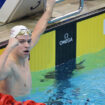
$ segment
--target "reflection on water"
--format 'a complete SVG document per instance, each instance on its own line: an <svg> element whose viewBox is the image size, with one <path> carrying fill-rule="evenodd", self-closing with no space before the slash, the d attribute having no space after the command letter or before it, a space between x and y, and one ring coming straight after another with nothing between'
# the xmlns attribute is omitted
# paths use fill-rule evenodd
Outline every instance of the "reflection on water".
<svg viewBox="0 0 105 105"><path fill-rule="evenodd" d="M67 64L63 64L59 66L57 66L56 70L50 71L52 70L48 70L39 72L32 73L32 77L33 83L32 93L29 95L20 99L22 101L26 100L31 99L37 102L43 102L47 104L48 105L104 105L105 101L105 65L104 61L105 59L104 52L105 54L105 49L95 54L90 54L77 58L77 62L76 69L72 71L72 68L75 68L69 65L72 65L71 61L67 62ZM97 59L97 60L95 59L96 57ZM81 60L82 59L84 60Z"/></svg>
<svg viewBox="0 0 105 105"><path fill-rule="evenodd" d="M46 103L48 105L64 105L64 98L66 101L67 99L69 103L73 103L72 102L70 99L66 98L65 97L65 93L66 95L65 91L66 89L71 87L71 85L69 81L68 81L70 77L71 79L72 71L75 67L74 62L74 60L71 60L67 62L60 65L56 67L56 70L52 72L48 72L45 76L46 79L54 79L54 81L53 85L55 89L53 90L51 90L51 89L47 91L48 94L53 93L53 94L48 97L48 101L44 103Z"/></svg>

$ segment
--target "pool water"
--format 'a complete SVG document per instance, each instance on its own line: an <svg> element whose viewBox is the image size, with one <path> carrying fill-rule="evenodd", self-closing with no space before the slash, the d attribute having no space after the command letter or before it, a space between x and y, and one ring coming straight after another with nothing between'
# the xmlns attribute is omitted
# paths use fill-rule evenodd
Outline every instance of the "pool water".
<svg viewBox="0 0 105 105"><path fill-rule="evenodd" d="M105 62L105 51L103 48L103 50L97 53L84 55L78 58L77 59L76 69L71 72L68 72L66 75L67 78L59 79L56 78L56 74L54 68L50 70L46 70L38 72L33 72L32 75L32 91L28 96L22 97L21 97L20 101L23 101L31 99L37 102L42 102L47 104L45 105L105 105ZM61 77L63 77L62 74ZM67 69L67 64L66 67Z"/></svg>

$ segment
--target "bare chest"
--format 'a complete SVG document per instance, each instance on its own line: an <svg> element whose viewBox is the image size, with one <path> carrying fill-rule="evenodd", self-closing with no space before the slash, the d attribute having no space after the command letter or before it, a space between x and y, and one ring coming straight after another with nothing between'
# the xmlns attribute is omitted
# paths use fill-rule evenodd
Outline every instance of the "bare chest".
<svg viewBox="0 0 105 105"><path fill-rule="evenodd" d="M10 78L11 83L16 87L17 89L17 87L20 88L27 89L31 88L31 83L32 83L31 79L31 75L30 71L29 66L27 63L25 66L15 65L13 71L12 69L13 72L11 77ZM14 85L14 84L15 84L16 85Z"/></svg>

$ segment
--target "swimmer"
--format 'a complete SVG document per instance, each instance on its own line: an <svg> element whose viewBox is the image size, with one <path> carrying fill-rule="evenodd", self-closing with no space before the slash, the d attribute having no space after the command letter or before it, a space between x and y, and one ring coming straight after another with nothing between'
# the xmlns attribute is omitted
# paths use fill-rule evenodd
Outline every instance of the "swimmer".
<svg viewBox="0 0 105 105"><path fill-rule="evenodd" d="M11 95L16 97L20 96L24 96L30 93L32 83L31 78L30 70L29 65L29 54L31 49L35 46L39 39L41 34L44 32L47 26L49 20L51 16L53 11L53 7L54 7L56 1L54 0L47 0L46 9L46 10L43 14L41 18L40 18L33 31L31 35L31 33L30 30L26 27L21 25L13 27L11 30L11 34L10 37L9 42L3 53L0 57L0 93L10 94Z"/></svg>

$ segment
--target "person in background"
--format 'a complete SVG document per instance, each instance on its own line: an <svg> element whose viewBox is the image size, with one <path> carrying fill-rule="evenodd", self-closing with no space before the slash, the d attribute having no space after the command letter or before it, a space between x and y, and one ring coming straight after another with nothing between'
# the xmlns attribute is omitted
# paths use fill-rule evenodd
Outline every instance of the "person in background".
<svg viewBox="0 0 105 105"><path fill-rule="evenodd" d="M16 26L11 29L11 33L10 37L9 42L3 53L0 57L0 89L0 93L9 94L16 97L21 96L22 96L26 95L30 93L32 83L31 78L30 70L29 65L29 60L28 62L30 50L35 46L39 39L41 34L44 32L47 26L49 20L52 15L53 9L54 6L56 1L54 0L47 0L46 9L45 11L37 23L32 33L30 31L26 26L20 25Z"/></svg>

